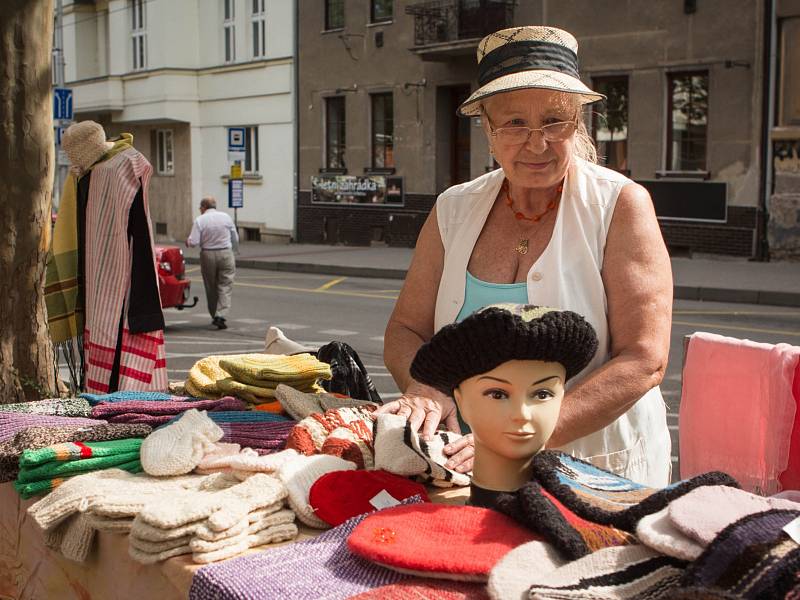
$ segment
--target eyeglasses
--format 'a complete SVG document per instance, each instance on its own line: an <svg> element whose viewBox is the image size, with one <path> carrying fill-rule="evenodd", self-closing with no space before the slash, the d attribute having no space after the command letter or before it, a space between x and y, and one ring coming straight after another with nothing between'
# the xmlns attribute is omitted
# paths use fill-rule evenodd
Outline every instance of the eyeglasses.
<svg viewBox="0 0 800 600"><path fill-rule="evenodd" d="M560 142L566 140L575 132L577 125L576 121L564 121L549 124L539 128L531 128L522 126L518 127L503 127L495 129L490 124L491 134L494 137L500 142L507 145L520 145L528 142L532 134L536 131L540 132L546 142Z"/></svg>

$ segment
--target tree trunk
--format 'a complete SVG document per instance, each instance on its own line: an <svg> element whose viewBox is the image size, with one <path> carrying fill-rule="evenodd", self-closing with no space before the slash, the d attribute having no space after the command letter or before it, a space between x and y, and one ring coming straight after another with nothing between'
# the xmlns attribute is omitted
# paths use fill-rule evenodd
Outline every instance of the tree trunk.
<svg viewBox="0 0 800 600"><path fill-rule="evenodd" d="M51 394L55 381L52 345L49 338L43 291L47 250L50 238L51 216L51 194L53 182L54 162L51 86L51 52L53 25L53 0L1 0L0 5L0 404L37 399Z"/></svg>

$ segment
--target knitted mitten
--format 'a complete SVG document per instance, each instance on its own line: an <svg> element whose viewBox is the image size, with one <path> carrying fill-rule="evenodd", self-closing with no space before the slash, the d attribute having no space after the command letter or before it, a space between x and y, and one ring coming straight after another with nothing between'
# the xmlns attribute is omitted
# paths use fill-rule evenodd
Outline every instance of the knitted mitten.
<svg viewBox="0 0 800 600"><path fill-rule="evenodd" d="M318 455L307 457L301 455L283 464L277 474L288 490L288 503L301 521L307 525L319 529L325 529L330 526L316 516L312 507L309 502L309 492L315 481L328 472L355 469L355 464L334 456L324 455Z"/></svg>
<svg viewBox="0 0 800 600"><path fill-rule="evenodd" d="M497 508L531 529L538 532L568 559L575 559L609 546L618 546L636 543L635 539L631 534L613 527L597 524L582 518L574 513L535 481L530 481L513 494L501 494L497 500Z"/></svg>
<svg viewBox="0 0 800 600"><path fill-rule="evenodd" d="M643 544L663 554L688 561L694 560L702 554L704 547L678 529L669 518L669 506L655 513L646 516L639 520L636 529L636 536ZM709 514L708 507L714 505L706 505L704 513Z"/></svg>
<svg viewBox="0 0 800 600"><path fill-rule="evenodd" d="M409 423L404 417L392 414L381 414L376 417L374 448L375 452L375 468L385 470L399 475L408 476L416 475L420 480L441 487L448 487L452 485L467 486L470 482L469 475L451 470L444 466L448 459L443 450L445 446L459 439L461 435L450 432L437 431L432 440L426 441L421 438L418 433L412 431Z"/></svg>
<svg viewBox="0 0 800 600"><path fill-rule="evenodd" d="M327 437L321 448L320 453L339 457L355 463L358 469L374 469L373 439L372 422L357 421L334 429Z"/></svg>
<svg viewBox="0 0 800 600"><path fill-rule="evenodd" d="M520 600L527 597L527 592L534 577L541 576L553 571L566 562L555 548L548 543L536 540L520 545L503 557L490 572L487 588L490 597L494 600L504 600L511 599Z"/></svg>
<svg viewBox="0 0 800 600"><path fill-rule="evenodd" d="M261 455L251 448L244 448L235 454L208 456L201 461L197 468L198 472L211 472L216 471L244 473L248 475L259 472L264 473L275 473L283 463L296 457L298 453L293 450L286 450L271 454Z"/></svg>
<svg viewBox="0 0 800 600"><path fill-rule="evenodd" d="M191 553L187 540L181 545L166 548L159 552L151 552L139 547L140 542L131 537L129 544L129 556L141 564L154 564L176 556L179 556Z"/></svg>
<svg viewBox="0 0 800 600"><path fill-rule="evenodd" d="M173 476L189 473L199 464L205 453L215 450L213 444L223 437L223 430L203 412L192 409L185 412L178 421L156 430L145 439L141 447L141 462L146 473L156 476Z"/></svg>
<svg viewBox="0 0 800 600"><path fill-rule="evenodd" d="M369 429L373 428L371 415L373 407L365 406L363 407L346 407L329 410L323 413L314 413L302 420L294 427L287 440L286 447L297 450L301 454L311 455L320 452L323 444L330 433L335 429L357 421L362 421Z"/></svg>
<svg viewBox="0 0 800 600"><path fill-rule="evenodd" d="M611 525L627 531L634 531L639 519L662 509L672 501L700 486L715 485L738 486L735 480L725 473L711 472L672 484L662 489L651 488L597 467L590 463L556 450L545 450L535 455L532 462L534 478L556 498L580 516L596 523Z"/></svg>
<svg viewBox="0 0 800 600"><path fill-rule="evenodd" d="M291 540L298 536L298 528L293 522L265 528L255 533L245 535L235 544L204 552L194 552L192 557L195 563L204 564L227 559L238 555L244 552L249 548Z"/></svg>
<svg viewBox="0 0 800 600"><path fill-rule="evenodd" d="M240 542L242 535L249 535L257 533L264 529L275 526L294 523L295 518L295 514L290 510L283 509L261 517L254 522L248 524L244 531L239 535L227 536L212 540L208 540L193 536L189 544L193 552L211 552L229 546L235 545Z"/></svg>

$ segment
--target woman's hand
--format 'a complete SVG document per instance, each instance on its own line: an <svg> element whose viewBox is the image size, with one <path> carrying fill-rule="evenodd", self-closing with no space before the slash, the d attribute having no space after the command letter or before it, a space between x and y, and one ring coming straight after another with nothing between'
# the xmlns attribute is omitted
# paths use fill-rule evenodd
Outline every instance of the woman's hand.
<svg viewBox="0 0 800 600"><path fill-rule="evenodd" d="M474 453L474 443L473 436L471 433L465 435L454 442L444 447L444 454L450 457L445 466L460 473L466 473L471 471L473 467Z"/></svg>
<svg viewBox="0 0 800 600"><path fill-rule="evenodd" d="M431 440L440 423L444 422L448 430L459 433L460 429L458 422L455 402L452 397L446 395L428 386L413 382L402 396L396 400L387 403L377 409L374 414L395 414L405 417L409 422L413 431L419 431L422 427L421 436L423 440Z"/></svg>

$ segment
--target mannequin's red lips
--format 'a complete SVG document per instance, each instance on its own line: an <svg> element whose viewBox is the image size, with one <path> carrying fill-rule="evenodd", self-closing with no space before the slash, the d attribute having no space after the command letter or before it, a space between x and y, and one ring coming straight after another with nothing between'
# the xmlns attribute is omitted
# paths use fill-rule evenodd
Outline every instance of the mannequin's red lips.
<svg viewBox="0 0 800 600"><path fill-rule="evenodd" d="M505 434L512 437L517 438L523 439L532 437L536 435L536 433L534 432L505 432Z"/></svg>

